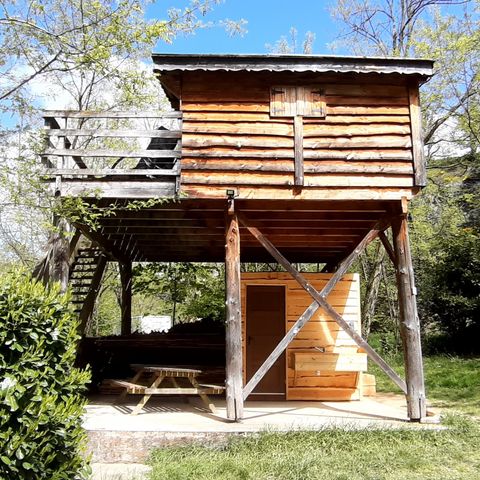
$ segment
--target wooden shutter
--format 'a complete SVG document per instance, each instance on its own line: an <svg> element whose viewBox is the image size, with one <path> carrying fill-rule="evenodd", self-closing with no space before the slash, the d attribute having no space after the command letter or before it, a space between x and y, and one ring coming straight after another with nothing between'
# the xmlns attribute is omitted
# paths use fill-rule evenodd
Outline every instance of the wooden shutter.
<svg viewBox="0 0 480 480"><path fill-rule="evenodd" d="M325 93L323 89L316 87L299 87L304 91L303 94L304 99L303 103L304 109L302 115L306 117L317 117L324 118L326 115L326 108Z"/></svg>
<svg viewBox="0 0 480 480"><path fill-rule="evenodd" d="M277 86L271 88L270 95L270 115L273 117L290 117L299 116L324 118L326 115L326 107L324 90L317 87L289 86Z"/></svg>
<svg viewBox="0 0 480 480"><path fill-rule="evenodd" d="M292 117L296 115L296 87L283 87L272 87L270 93L270 115L273 117Z"/></svg>

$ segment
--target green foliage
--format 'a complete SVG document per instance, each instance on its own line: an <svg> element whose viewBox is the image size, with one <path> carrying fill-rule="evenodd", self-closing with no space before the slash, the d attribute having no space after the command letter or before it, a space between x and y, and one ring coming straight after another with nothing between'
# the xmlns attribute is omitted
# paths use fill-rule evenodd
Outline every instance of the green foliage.
<svg viewBox="0 0 480 480"><path fill-rule="evenodd" d="M215 264L198 264L183 262L177 263L158 263L142 264L135 267L134 272L134 291L145 295L156 296L168 303L174 321L189 321L199 318L207 318L217 321L223 321L225 316L224 270L223 265Z"/></svg>
<svg viewBox="0 0 480 480"><path fill-rule="evenodd" d="M80 197L65 196L53 206L53 211L57 216L66 218L72 223L80 223L89 227L91 230L95 231L100 227L99 219L107 217L114 217L118 212L131 211L138 211L144 209L152 208L172 201L173 199L156 197L143 200L130 200L126 202L114 202L104 205L99 205L94 202L88 201Z"/></svg>
<svg viewBox="0 0 480 480"><path fill-rule="evenodd" d="M69 480L82 477L85 472L84 460L81 456L85 435L81 428L81 417L85 400L81 397L88 379L88 374L73 367L78 337L75 317L68 309L68 298L60 294L57 287L47 291L44 286L20 274L6 276L0 287L0 479Z"/></svg>
<svg viewBox="0 0 480 480"><path fill-rule="evenodd" d="M457 350L462 347L461 343L470 340L468 347L479 349L476 340L480 332L480 238L472 229L466 228L458 231L454 236L448 238L448 243L443 245L444 249L444 255L438 259L431 271L430 281L435 292L435 297L430 299L429 305L424 305L425 313L429 315L432 319L437 321L442 331L452 337L457 337Z"/></svg>
<svg viewBox="0 0 480 480"><path fill-rule="evenodd" d="M454 417L449 420L450 428L441 432L423 429L381 429L373 428L358 430L354 428L340 429L326 429L316 432L261 433L257 436L232 438L224 447L196 446L163 448L154 452L151 460L153 468L151 479L194 480L323 480L436 480L440 478L452 480L477 480L480 463L480 452L477 445L480 440L480 428L478 424Z"/></svg>
<svg viewBox="0 0 480 480"><path fill-rule="evenodd" d="M472 353L480 351L478 345L474 340L480 332L480 250L479 227L475 213L478 209L478 188L471 187L466 193L461 176L441 171L432 174L432 182L420 197L414 199L412 211L411 239L417 280L419 313L422 321L427 347L432 351L456 353Z"/></svg>

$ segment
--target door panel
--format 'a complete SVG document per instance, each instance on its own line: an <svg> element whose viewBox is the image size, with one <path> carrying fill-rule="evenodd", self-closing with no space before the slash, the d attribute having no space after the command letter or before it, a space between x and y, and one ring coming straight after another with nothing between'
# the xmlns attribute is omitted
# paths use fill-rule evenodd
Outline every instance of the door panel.
<svg viewBox="0 0 480 480"><path fill-rule="evenodd" d="M278 344L285 334L285 286L246 286L246 377L248 381ZM275 397L279 399L285 398L286 386L285 354L283 353L277 360L254 390L252 394L261 394L269 398Z"/></svg>

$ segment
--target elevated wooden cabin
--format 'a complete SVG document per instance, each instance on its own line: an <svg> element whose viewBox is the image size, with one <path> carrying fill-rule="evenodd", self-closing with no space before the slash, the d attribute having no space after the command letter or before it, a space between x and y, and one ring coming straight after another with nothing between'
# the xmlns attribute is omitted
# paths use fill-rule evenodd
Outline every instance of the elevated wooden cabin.
<svg viewBox="0 0 480 480"><path fill-rule="evenodd" d="M88 321L106 260L120 262L124 288L123 333L130 329L131 262L176 261L225 261L227 294L227 406L229 419L241 419L243 402L287 350L286 386L294 393L295 364L322 365L329 352L316 349L314 356L290 355L300 332L306 332L319 308L351 341L356 354L370 356L407 395L409 418L419 420L426 416L418 317L406 219L408 202L426 182L418 88L432 73L432 62L427 60L291 55L153 55L155 71L174 111L164 114L153 112L45 112L48 144L42 159L49 170L56 196L79 196L98 205L125 205L132 200L152 200L140 209L121 209L99 219L100 228L94 231L80 221L73 226L93 243L92 279L78 305L83 324ZM407 375L405 383L362 338L329 297L361 250L378 237L396 266L400 306L400 329L404 346ZM254 373L242 361L246 338L242 341L242 315L249 315L248 301L242 305L241 292L248 277L240 277L240 262L271 262L273 258L311 301L290 313L274 350ZM293 262L321 263L328 276L320 284L298 272ZM68 281L67 259L63 269L58 267L53 277ZM70 244L70 260L75 258L77 246ZM392 244L385 232L392 227ZM287 398L303 398L291 392Z"/></svg>

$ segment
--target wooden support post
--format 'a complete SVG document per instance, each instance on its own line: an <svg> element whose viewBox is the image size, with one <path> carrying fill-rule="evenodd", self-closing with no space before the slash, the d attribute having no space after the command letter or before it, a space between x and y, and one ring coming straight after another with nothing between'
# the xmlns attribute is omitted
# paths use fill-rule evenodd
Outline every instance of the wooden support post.
<svg viewBox="0 0 480 480"><path fill-rule="evenodd" d="M319 307L323 308L356 343L361 348L367 353L370 357L402 391L406 392L406 384L387 363L372 348L328 302L326 298L360 253L378 234L386 225L380 221L364 238L355 249L339 266L336 272L320 293L290 264L276 248L257 228L249 226L248 222L245 218L240 217L241 222L264 247L311 296L314 300L288 332L243 389L244 399L248 396L281 354L301 329L315 313Z"/></svg>
<svg viewBox="0 0 480 480"><path fill-rule="evenodd" d="M304 169L303 146L303 117L297 114L294 118L294 185L297 187L303 187L304 183Z"/></svg>
<svg viewBox="0 0 480 480"><path fill-rule="evenodd" d="M70 242L68 237L71 227L66 219L60 218L56 223L56 227L57 231L54 233L52 241L52 264L50 268L50 277L51 281L58 282L60 283L60 289L62 293L65 293L68 287L69 275L69 270L70 266L69 262L70 258Z"/></svg>
<svg viewBox="0 0 480 480"><path fill-rule="evenodd" d="M132 317L131 313L132 297L132 262L121 262L119 265L121 285L121 335L128 335L132 333Z"/></svg>
<svg viewBox="0 0 480 480"><path fill-rule="evenodd" d="M396 275L398 292L400 323L399 328L403 346L406 376L407 393L406 391L408 415L412 421L419 421L426 416L426 406L424 380L419 321L416 302L416 291L408 234L408 225L405 213L392 220L393 241L394 245L396 262Z"/></svg>
<svg viewBox="0 0 480 480"><path fill-rule="evenodd" d="M242 357L241 296L240 269L240 235L238 219L232 207L226 217L226 250L225 265L226 287L226 388L227 416L229 420L240 421L243 417L243 399L242 390L243 386L242 371L243 362Z"/></svg>

